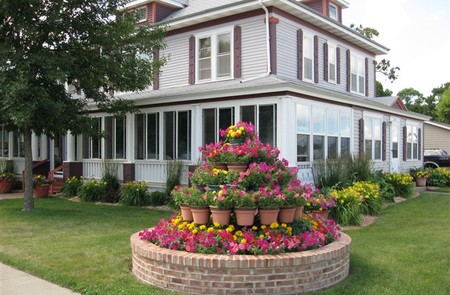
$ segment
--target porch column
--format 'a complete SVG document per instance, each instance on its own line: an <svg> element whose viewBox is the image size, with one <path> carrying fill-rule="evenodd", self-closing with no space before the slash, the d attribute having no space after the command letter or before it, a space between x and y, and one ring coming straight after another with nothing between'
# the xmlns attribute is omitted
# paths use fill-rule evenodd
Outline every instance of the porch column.
<svg viewBox="0 0 450 295"><path fill-rule="evenodd" d="M39 158L39 142L38 144L39 139L37 135L36 135L33 131L31 140L32 146L32 161L37 161Z"/></svg>
<svg viewBox="0 0 450 295"><path fill-rule="evenodd" d="M126 160L123 164L123 182L131 181L135 181L135 170L134 155L135 133L135 122L134 118L135 118L134 114L126 114Z"/></svg>
<svg viewBox="0 0 450 295"><path fill-rule="evenodd" d="M284 158L289 161L289 166L296 166L297 159L296 124L296 107L295 103L291 97L282 97L280 99L277 124L279 132L278 133L278 147L280 151L280 158Z"/></svg>
<svg viewBox="0 0 450 295"><path fill-rule="evenodd" d="M76 137L68 130L66 137L67 157L63 164L64 165L63 170L64 180L68 179L74 176L77 177L81 177L83 174L83 163L75 160L82 158L76 154L77 149L76 144Z"/></svg>
<svg viewBox="0 0 450 295"><path fill-rule="evenodd" d="M203 136L202 131L203 130L202 125L202 110L200 106L201 105L195 105L193 106L192 115L192 142L191 146L192 154L192 162L197 163L201 156L201 155L198 149L199 146L202 146L202 140Z"/></svg>
<svg viewBox="0 0 450 295"><path fill-rule="evenodd" d="M42 134L40 138L41 143L40 148L41 146L40 153L40 160L44 160L48 159L48 151L47 136L43 134Z"/></svg>
<svg viewBox="0 0 450 295"><path fill-rule="evenodd" d="M73 162L76 160L76 156L75 151L76 151L75 144L75 136L70 133L72 132L68 131L66 136L67 142L66 144L67 148L67 155L66 162Z"/></svg>

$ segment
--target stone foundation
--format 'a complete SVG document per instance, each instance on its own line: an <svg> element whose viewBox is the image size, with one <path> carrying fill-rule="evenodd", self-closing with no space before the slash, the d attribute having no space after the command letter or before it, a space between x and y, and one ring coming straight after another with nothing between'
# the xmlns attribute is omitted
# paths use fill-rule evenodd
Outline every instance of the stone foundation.
<svg viewBox="0 0 450 295"><path fill-rule="evenodd" d="M139 281L165 289L192 294L289 294L307 292L324 288L334 285L346 278L349 272L349 257L351 238L342 232L340 239L320 249L301 252L259 256L247 255L229 255L199 254L165 249L148 242L140 240L138 233L131 235L132 261L132 271Z"/></svg>

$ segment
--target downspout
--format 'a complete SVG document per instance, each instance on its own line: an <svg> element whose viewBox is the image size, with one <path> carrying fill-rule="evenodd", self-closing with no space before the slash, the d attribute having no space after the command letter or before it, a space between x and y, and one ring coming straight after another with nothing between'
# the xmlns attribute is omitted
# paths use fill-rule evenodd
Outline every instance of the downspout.
<svg viewBox="0 0 450 295"><path fill-rule="evenodd" d="M267 72L257 76L248 79L242 80L241 79L240 83L244 83L247 82L261 78L264 78L269 76L271 72L271 60L270 43L269 22L269 12L267 8L263 3L263 0L258 0L258 4L261 5L262 8L265 12L266 17L265 21L266 31L266 43L267 63Z"/></svg>

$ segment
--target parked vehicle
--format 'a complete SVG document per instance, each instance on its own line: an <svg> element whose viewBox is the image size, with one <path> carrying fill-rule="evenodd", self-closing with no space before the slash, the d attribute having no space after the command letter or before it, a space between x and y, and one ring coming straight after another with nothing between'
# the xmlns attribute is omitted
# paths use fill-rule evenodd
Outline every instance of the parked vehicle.
<svg viewBox="0 0 450 295"><path fill-rule="evenodd" d="M450 155L445 151L441 149L429 149L424 151L424 166L427 167L431 168L446 167L450 167Z"/></svg>

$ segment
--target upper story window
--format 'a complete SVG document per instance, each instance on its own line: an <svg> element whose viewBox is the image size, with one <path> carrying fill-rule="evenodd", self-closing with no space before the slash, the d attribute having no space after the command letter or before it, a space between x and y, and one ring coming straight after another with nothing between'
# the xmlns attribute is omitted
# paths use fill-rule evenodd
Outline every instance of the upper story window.
<svg viewBox="0 0 450 295"><path fill-rule="evenodd" d="M351 70L351 80L350 78L351 90L352 92L364 95L365 93L365 66L364 59L361 57L355 55L351 55L351 64L350 62Z"/></svg>
<svg viewBox="0 0 450 295"><path fill-rule="evenodd" d="M305 34L303 36L303 49L302 47L303 55L303 79L307 81L313 81L313 76L314 52L314 48L313 37L309 35Z"/></svg>
<svg viewBox="0 0 450 295"><path fill-rule="evenodd" d="M328 44L328 82L335 83L336 83L336 76L337 68L336 63L337 59L336 54L336 46L332 45L333 44Z"/></svg>
<svg viewBox="0 0 450 295"><path fill-rule="evenodd" d="M197 56L197 81L214 81L216 80L232 78L232 50L231 52L232 44L232 30L221 31L205 35L197 35L197 49L198 47Z"/></svg>
<svg viewBox="0 0 450 295"><path fill-rule="evenodd" d="M334 5L330 3L329 6L329 17L335 20L338 20L337 7Z"/></svg>
<svg viewBox="0 0 450 295"><path fill-rule="evenodd" d="M141 6L143 7L136 8L135 13L137 23L138 22L142 22L147 21L147 7L145 6Z"/></svg>

